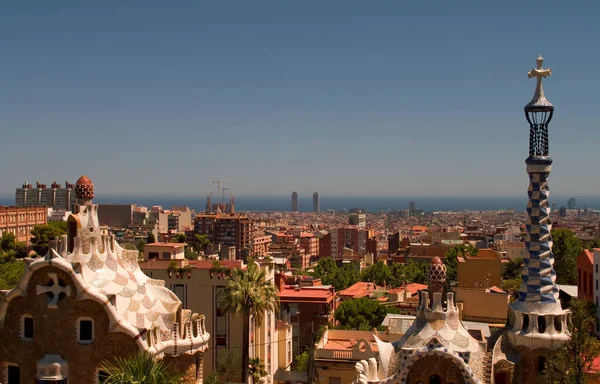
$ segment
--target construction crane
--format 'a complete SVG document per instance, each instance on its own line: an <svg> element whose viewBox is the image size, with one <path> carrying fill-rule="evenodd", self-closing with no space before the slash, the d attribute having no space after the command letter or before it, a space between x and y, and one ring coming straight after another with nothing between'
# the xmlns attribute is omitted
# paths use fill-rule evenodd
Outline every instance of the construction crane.
<svg viewBox="0 0 600 384"><path fill-rule="evenodd" d="M221 191L222 191L221 187L221 183L224 183L231 182L231 180L217 179L218 180L213 180L212 183L216 183L217 185L217 191L218 197L217 202L220 203L221 203ZM223 204L224 202L224 191L223 193Z"/></svg>

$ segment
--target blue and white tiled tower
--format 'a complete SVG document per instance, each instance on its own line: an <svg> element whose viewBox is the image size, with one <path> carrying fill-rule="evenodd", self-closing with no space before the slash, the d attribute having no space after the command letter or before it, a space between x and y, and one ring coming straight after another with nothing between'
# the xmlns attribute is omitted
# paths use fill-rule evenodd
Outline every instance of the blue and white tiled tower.
<svg viewBox="0 0 600 384"><path fill-rule="evenodd" d="M536 77L537 83L533 98L524 108L527 120L530 126L529 147L529 156L526 161L526 168L530 181L528 190L529 200L527 206L528 219L525 239L527 254L524 259L522 278L518 300L511 304L509 311L509 337L513 344L531 347L555 349L568 339L566 331L566 323L568 312L562 309L556 282L556 274L553 268L554 260L552 245L548 182L552 161L549 155L548 125L553 116L554 107L545 97L542 82L544 78L552 74L551 69L542 69L543 58L539 56L537 60L537 67L529 71L528 78Z"/></svg>

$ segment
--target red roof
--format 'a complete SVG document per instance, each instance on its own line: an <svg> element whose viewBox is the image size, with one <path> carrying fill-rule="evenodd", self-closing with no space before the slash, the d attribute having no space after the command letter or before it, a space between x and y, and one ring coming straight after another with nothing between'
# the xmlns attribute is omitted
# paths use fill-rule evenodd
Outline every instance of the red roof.
<svg viewBox="0 0 600 384"><path fill-rule="evenodd" d="M358 282L338 293L340 294L338 295L353 298L359 298L367 296L378 287L374 283L366 282Z"/></svg>
<svg viewBox="0 0 600 384"><path fill-rule="evenodd" d="M289 302L298 301L324 301L328 302L332 300L334 296L332 291L328 287L320 288L314 289L316 288L305 287L298 290L295 286L287 286L279 292L280 301L291 301Z"/></svg>
<svg viewBox="0 0 600 384"><path fill-rule="evenodd" d="M499 293L504 293L506 292L501 289L495 286L493 286L490 288L490 292Z"/></svg>
<svg viewBox="0 0 600 384"><path fill-rule="evenodd" d="M411 295L416 295L419 291L427 289L428 287L427 285L416 283L411 283L406 286L405 289L411 293Z"/></svg>

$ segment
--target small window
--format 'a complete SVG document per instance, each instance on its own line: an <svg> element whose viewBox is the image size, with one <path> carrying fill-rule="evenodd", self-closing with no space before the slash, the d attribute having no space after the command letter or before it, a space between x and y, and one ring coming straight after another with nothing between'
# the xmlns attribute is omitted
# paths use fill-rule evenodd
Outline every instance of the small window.
<svg viewBox="0 0 600 384"><path fill-rule="evenodd" d="M8 365L7 376L7 383L10 384L20 384L20 368L16 365Z"/></svg>
<svg viewBox="0 0 600 384"><path fill-rule="evenodd" d="M545 368L546 362L546 358L543 356L539 356L538 359L538 375L540 375L544 374L546 367Z"/></svg>
<svg viewBox="0 0 600 384"><path fill-rule="evenodd" d="M94 338L94 325L93 320L89 319L80 319L78 322L78 342L85 344L88 344L92 342Z"/></svg>
<svg viewBox="0 0 600 384"><path fill-rule="evenodd" d="M30 316L24 316L22 320L22 336L24 340L28 340L29 341L33 339L34 335L34 321L32 317Z"/></svg>

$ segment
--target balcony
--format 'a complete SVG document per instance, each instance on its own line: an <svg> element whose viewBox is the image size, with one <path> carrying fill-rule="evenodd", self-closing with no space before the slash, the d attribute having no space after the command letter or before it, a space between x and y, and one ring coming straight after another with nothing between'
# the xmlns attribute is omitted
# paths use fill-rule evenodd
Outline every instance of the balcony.
<svg viewBox="0 0 600 384"><path fill-rule="evenodd" d="M355 346L351 349L335 349L317 348L315 351L315 359L330 360L337 360L356 361L367 360L373 357L377 357L378 353L372 350L368 341L363 339L357 341Z"/></svg>

